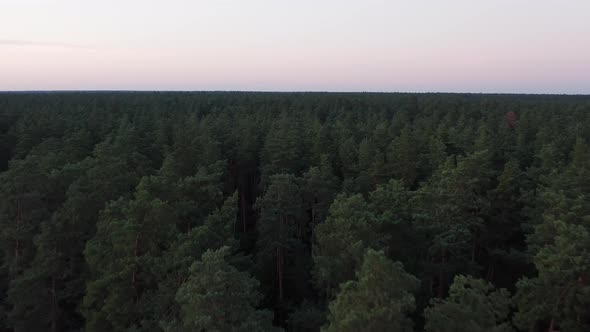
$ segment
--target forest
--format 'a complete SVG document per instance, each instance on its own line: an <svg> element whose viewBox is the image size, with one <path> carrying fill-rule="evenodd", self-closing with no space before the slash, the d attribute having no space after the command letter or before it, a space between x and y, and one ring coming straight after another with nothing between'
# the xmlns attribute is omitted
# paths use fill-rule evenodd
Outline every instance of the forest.
<svg viewBox="0 0 590 332"><path fill-rule="evenodd" d="M255 332L261 331L330 332L425 331L429 332L590 331L590 96L534 95L360 93L136 92L74 92L28 93L0 93L0 331L147 331L151 332L226 331Z"/></svg>

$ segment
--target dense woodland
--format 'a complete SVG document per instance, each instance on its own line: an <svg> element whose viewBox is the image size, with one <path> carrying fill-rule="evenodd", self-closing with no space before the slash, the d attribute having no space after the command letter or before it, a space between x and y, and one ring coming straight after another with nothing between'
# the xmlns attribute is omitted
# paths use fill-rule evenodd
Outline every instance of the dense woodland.
<svg viewBox="0 0 590 332"><path fill-rule="evenodd" d="M590 96L417 94L257 93L103 93L0 93L0 294L0 329L8 331L320 331L327 332L370 331L590 331Z"/></svg>

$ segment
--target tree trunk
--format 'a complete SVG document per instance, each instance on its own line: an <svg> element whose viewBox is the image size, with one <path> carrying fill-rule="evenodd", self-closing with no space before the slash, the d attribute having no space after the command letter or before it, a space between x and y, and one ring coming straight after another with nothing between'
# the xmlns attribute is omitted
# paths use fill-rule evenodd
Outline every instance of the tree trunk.
<svg viewBox="0 0 590 332"><path fill-rule="evenodd" d="M488 282L492 282L494 277L494 270L495 270L493 265L490 265L486 274L486 279Z"/></svg>
<svg viewBox="0 0 590 332"><path fill-rule="evenodd" d="M137 266L135 263L133 268L132 275L132 285L134 289L136 297L138 296L137 282ZM139 246L140 236L138 233L135 240L134 251L134 257L138 258L139 254Z"/></svg>
<svg viewBox="0 0 590 332"><path fill-rule="evenodd" d="M57 303L56 286L56 282L54 274L52 277L52 292L51 290L52 295L51 316L51 331L53 332L57 332Z"/></svg>
<svg viewBox="0 0 590 332"><path fill-rule="evenodd" d="M444 297L444 293L446 288L446 282L447 284L446 278L446 274L444 270L445 266L446 258L445 259L446 253L446 252L445 247L441 248L441 265L439 273L438 297L442 299Z"/></svg>
<svg viewBox="0 0 590 332"><path fill-rule="evenodd" d="M431 271L430 286L430 288L429 288L431 296L434 294L435 290L435 283L436 277L436 273L433 269L433 271ZM429 257L428 259L428 263L432 266L434 263L434 257Z"/></svg>
<svg viewBox="0 0 590 332"><path fill-rule="evenodd" d="M282 250L281 248L277 248L277 269L278 279L279 297L279 301L282 302L283 298L283 255Z"/></svg>
<svg viewBox="0 0 590 332"><path fill-rule="evenodd" d="M430 289L429 287L431 295L434 293L435 277L436 279L435 273L432 273L430 280Z"/></svg>
<svg viewBox="0 0 590 332"><path fill-rule="evenodd" d="M477 236L477 230L475 230L473 237L472 249L471 258L471 262L474 263L475 261L476 250Z"/></svg>
<svg viewBox="0 0 590 332"><path fill-rule="evenodd" d="M18 265L20 256L20 241L18 238L19 228L22 223L22 212L20 204L20 199L17 199L17 217L16 215L17 232L15 242L15 264L14 262L15 270L15 274L18 269Z"/></svg>
<svg viewBox="0 0 590 332"><path fill-rule="evenodd" d="M311 239L313 242L314 236L314 232L316 224L316 218L315 214L316 214L314 207L314 204L312 204L311 209L311 218L310 233Z"/></svg>
<svg viewBox="0 0 590 332"><path fill-rule="evenodd" d="M19 257L20 243L19 239L16 239L15 242L15 271L18 267Z"/></svg>
<svg viewBox="0 0 590 332"><path fill-rule="evenodd" d="M244 234L246 231L246 203L245 190L242 188L241 192L239 193L240 199L240 204L241 218L243 230Z"/></svg>

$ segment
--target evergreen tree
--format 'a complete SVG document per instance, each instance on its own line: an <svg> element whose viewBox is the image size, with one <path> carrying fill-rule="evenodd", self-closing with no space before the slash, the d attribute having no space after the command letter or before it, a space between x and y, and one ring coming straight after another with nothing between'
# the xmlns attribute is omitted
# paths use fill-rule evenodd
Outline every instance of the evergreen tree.
<svg viewBox="0 0 590 332"><path fill-rule="evenodd" d="M229 247L223 247L217 250L209 250L203 254L202 258L191 266L189 279L181 286L176 295L176 300L181 306L181 321L175 325L163 324L166 330L175 331L241 331L245 332L254 331L279 331L279 329L272 326L272 312L256 309L262 297L258 290L258 282L246 273L238 270L229 264L227 260L230 251Z"/></svg>
<svg viewBox="0 0 590 332"><path fill-rule="evenodd" d="M304 147L301 140L301 130L297 122L292 121L284 113L273 125L270 129L263 148L261 157L262 167L262 175L264 180L275 174L286 173L298 174L304 168Z"/></svg>
<svg viewBox="0 0 590 332"><path fill-rule="evenodd" d="M289 285L290 267L293 263L293 253L301 249L301 240L305 231L303 200L299 180L290 174L279 174L271 177L269 186L264 195L257 200L256 205L260 212L260 218L258 226L259 235L257 245L259 249L257 258L259 266L266 271L265 275L274 275L271 282L276 290L277 294L276 298L279 303L283 301L286 289L294 289L294 284Z"/></svg>
<svg viewBox="0 0 590 332"><path fill-rule="evenodd" d="M431 301L431 306L427 308L424 313L426 321L425 331L430 332L462 331L487 332L506 332L513 331L509 321L510 305L510 294L504 289L495 290L492 285L480 279L476 279L470 276L457 275L449 289L449 296L445 299L435 299Z"/></svg>
<svg viewBox="0 0 590 332"><path fill-rule="evenodd" d="M590 331L588 282L590 194L590 105L586 96L557 96L418 94L247 93L103 92L99 93L1 93L0 102L0 331L127 331L272 329L270 321L291 331L348 330L403 330L413 325L430 330L507 330L509 317L518 329L530 331ZM384 276L376 266L390 266L379 259L364 276L370 283L358 279L369 250L383 250L382 256L399 262L425 285L414 293L417 308L428 307L424 316L411 313L408 291L386 282L402 270ZM241 316L230 323L209 319L219 313L206 300L213 298ZM201 259L208 250L224 257L214 264ZM236 289L246 290L248 300L232 303ZM513 305L508 310L506 292L487 283L514 291ZM453 276L470 274L475 277L460 277L448 288ZM375 307L368 297L386 303ZM201 293L192 293L196 279ZM201 275L204 265L212 270Z"/></svg>
<svg viewBox="0 0 590 332"><path fill-rule="evenodd" d="M484 221L489 209L489 203L486 193L488 189L489 176L488 155L486 150L466 156L457 158L456 165L454 158L450 157L444 165L433 176L427 184L418 190L413 200L416 207L413 215L417 222L417 226L431 241L428 251L428 261L424 263L431 274L431 288L436 285L438 297L442 298L445 294L447 288L449 275L459 272L472 272L478 268L477 263L478 246L484 225Z"/></svg>
<svg viewBox="0 0 590 332"><path fill-rule="evenodd" d="M403 180L405 184L409 187L413 186L418 176L417 170L418 160L418 151L411 127L407 126L402 129L402 130L400 135L392 141L388 153L388 159L390 162L394 174L396 178Z"/></svg>
<svg viewBox="0 0 590 332"><path fill-rule="evenodd" d="M209 249L214 250L226 246L235 250L238 246L235 236L237 209L237 194L234 194L226 199L221 208L212 212L201 226L194 227L189 233L180 233L167 251L154 262L154 274L158 284L157 288L146 290L142 297L142 328L157 330L162 322L171 322L179 319L180 309L175 299L176 294L179 288L189 278L191 265L197 260Z"/></svg>
<svg viewBox="0 0 590 332"><path fill-rule="evenodd" d="M585 331L590 327L590 317L585 309L590 305L589 299L590 289L586 281L590 272L590 258L588 250L590 246L590 230L586 221L590 218L590 154L584 140L578 139L572 151L572 161L562 174L549 179L548 187L544 188L539 201L544 208L541 222L534 224L534 231L528 236L529 248L537 273L537 277L521 279L517 284L517 292L515 299L519 310L514 319L521 329L532 329L539 328L553 330Z"/></svg>
<svg viewBox="0 0 590 332"><path fill-rule="evenodd" d="M304 202L309 210L310 218L310 231L318 224L324 221L327 216L329 208L338 190L339 182L333 171L329 161L327 155L322 155L320 167L311 167L308 171L303 174L303 196Z"/></svg>
<svg viewBox="0 0 590 332"><path fill-rule="evenodd" d="M485 273L487 279L507 287L513 285L514 280L526 273L528 266L528 257L525 252L525 238L522 224L526 217L524 210L526 201L522 197L522 192L526 190L528 179L515 160L511 160L506 163L502 172L497 178L497 187L487 192L490 200L490 217L486 220L485 231L480 233L481 246L488 256L488 264ZM497 271L505 271L498 275Z"/></svg>
<svg viewBox="0 0 590 332"><path fill-rule="evenodd" d="M382 252L369 249L364 256L362 265L357 273L356 280L352 280L342 284L336 297L329 305L329 323L321 329L325 332L336 331L340 332L353 331L413 331L413 321L407 316L415 310L415 300L413 294L419 287L419 281L411 275L405 272L401 263L388 260Z"/></svg>
<svg viewBox="0 0 590 332"><path fill-rule="evenodd" d="M89 331L111 330L116 331L137 327L141 313L140 300L145 290L154 287L154 262L171 243L175 233L175 214L170 205L158 198L154 198L148 190L152 178L146 177L142 181L133 200L128 201L120 199L108 205L102 214L97 226L96 236L88 241L85 253L93 279L87 284L87 293L84 299L85 314Z"/></svg>
<svg viewBox="0 0 590 332"><path fill-rule="evenodd" d="M315 240L313 251L314 269L314 277L317 288L325 293L328 298L332 297L333 292L342 282L352 279L356 270L362 261L364 251L368 248L380 249L384 248L384 241L376 229L377 220L365 199L360 195L347 196L340 194L331 206L328 218L324 223L317 225L314 232Z"/></svg>
<svg viewBox="0 0 590 332"><path fill-rule="evenodd" d="M515 317L515 321L518 327L524 330L535 330L540 329L552 331L564 330L569 331L586 331L590 326L590 318L587 309L590 305L590 287L586 281L590 272L590 255L588 249L590 245L590 234L584 226L570 225L560 221L548 220L547 223L552 223L556 232L555 237L551 244L544 246L535 257L534 262L538 272L538 276L534 278L523 278L517 284L518 291L515 297L515 301L519 309Z"/></svg>

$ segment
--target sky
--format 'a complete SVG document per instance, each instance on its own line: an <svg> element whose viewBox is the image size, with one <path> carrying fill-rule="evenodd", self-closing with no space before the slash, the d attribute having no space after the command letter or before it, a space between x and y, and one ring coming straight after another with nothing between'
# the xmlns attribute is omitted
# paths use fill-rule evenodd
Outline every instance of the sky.
<svg viewBox="0 0 590 332"><path fill-rule="evenodd" d="M446 0L356 0L111 0L91 1L69 0L0 0L0 90L231 90L254 91L327 91L545 93L590 94L590 0Z"/></svg>

